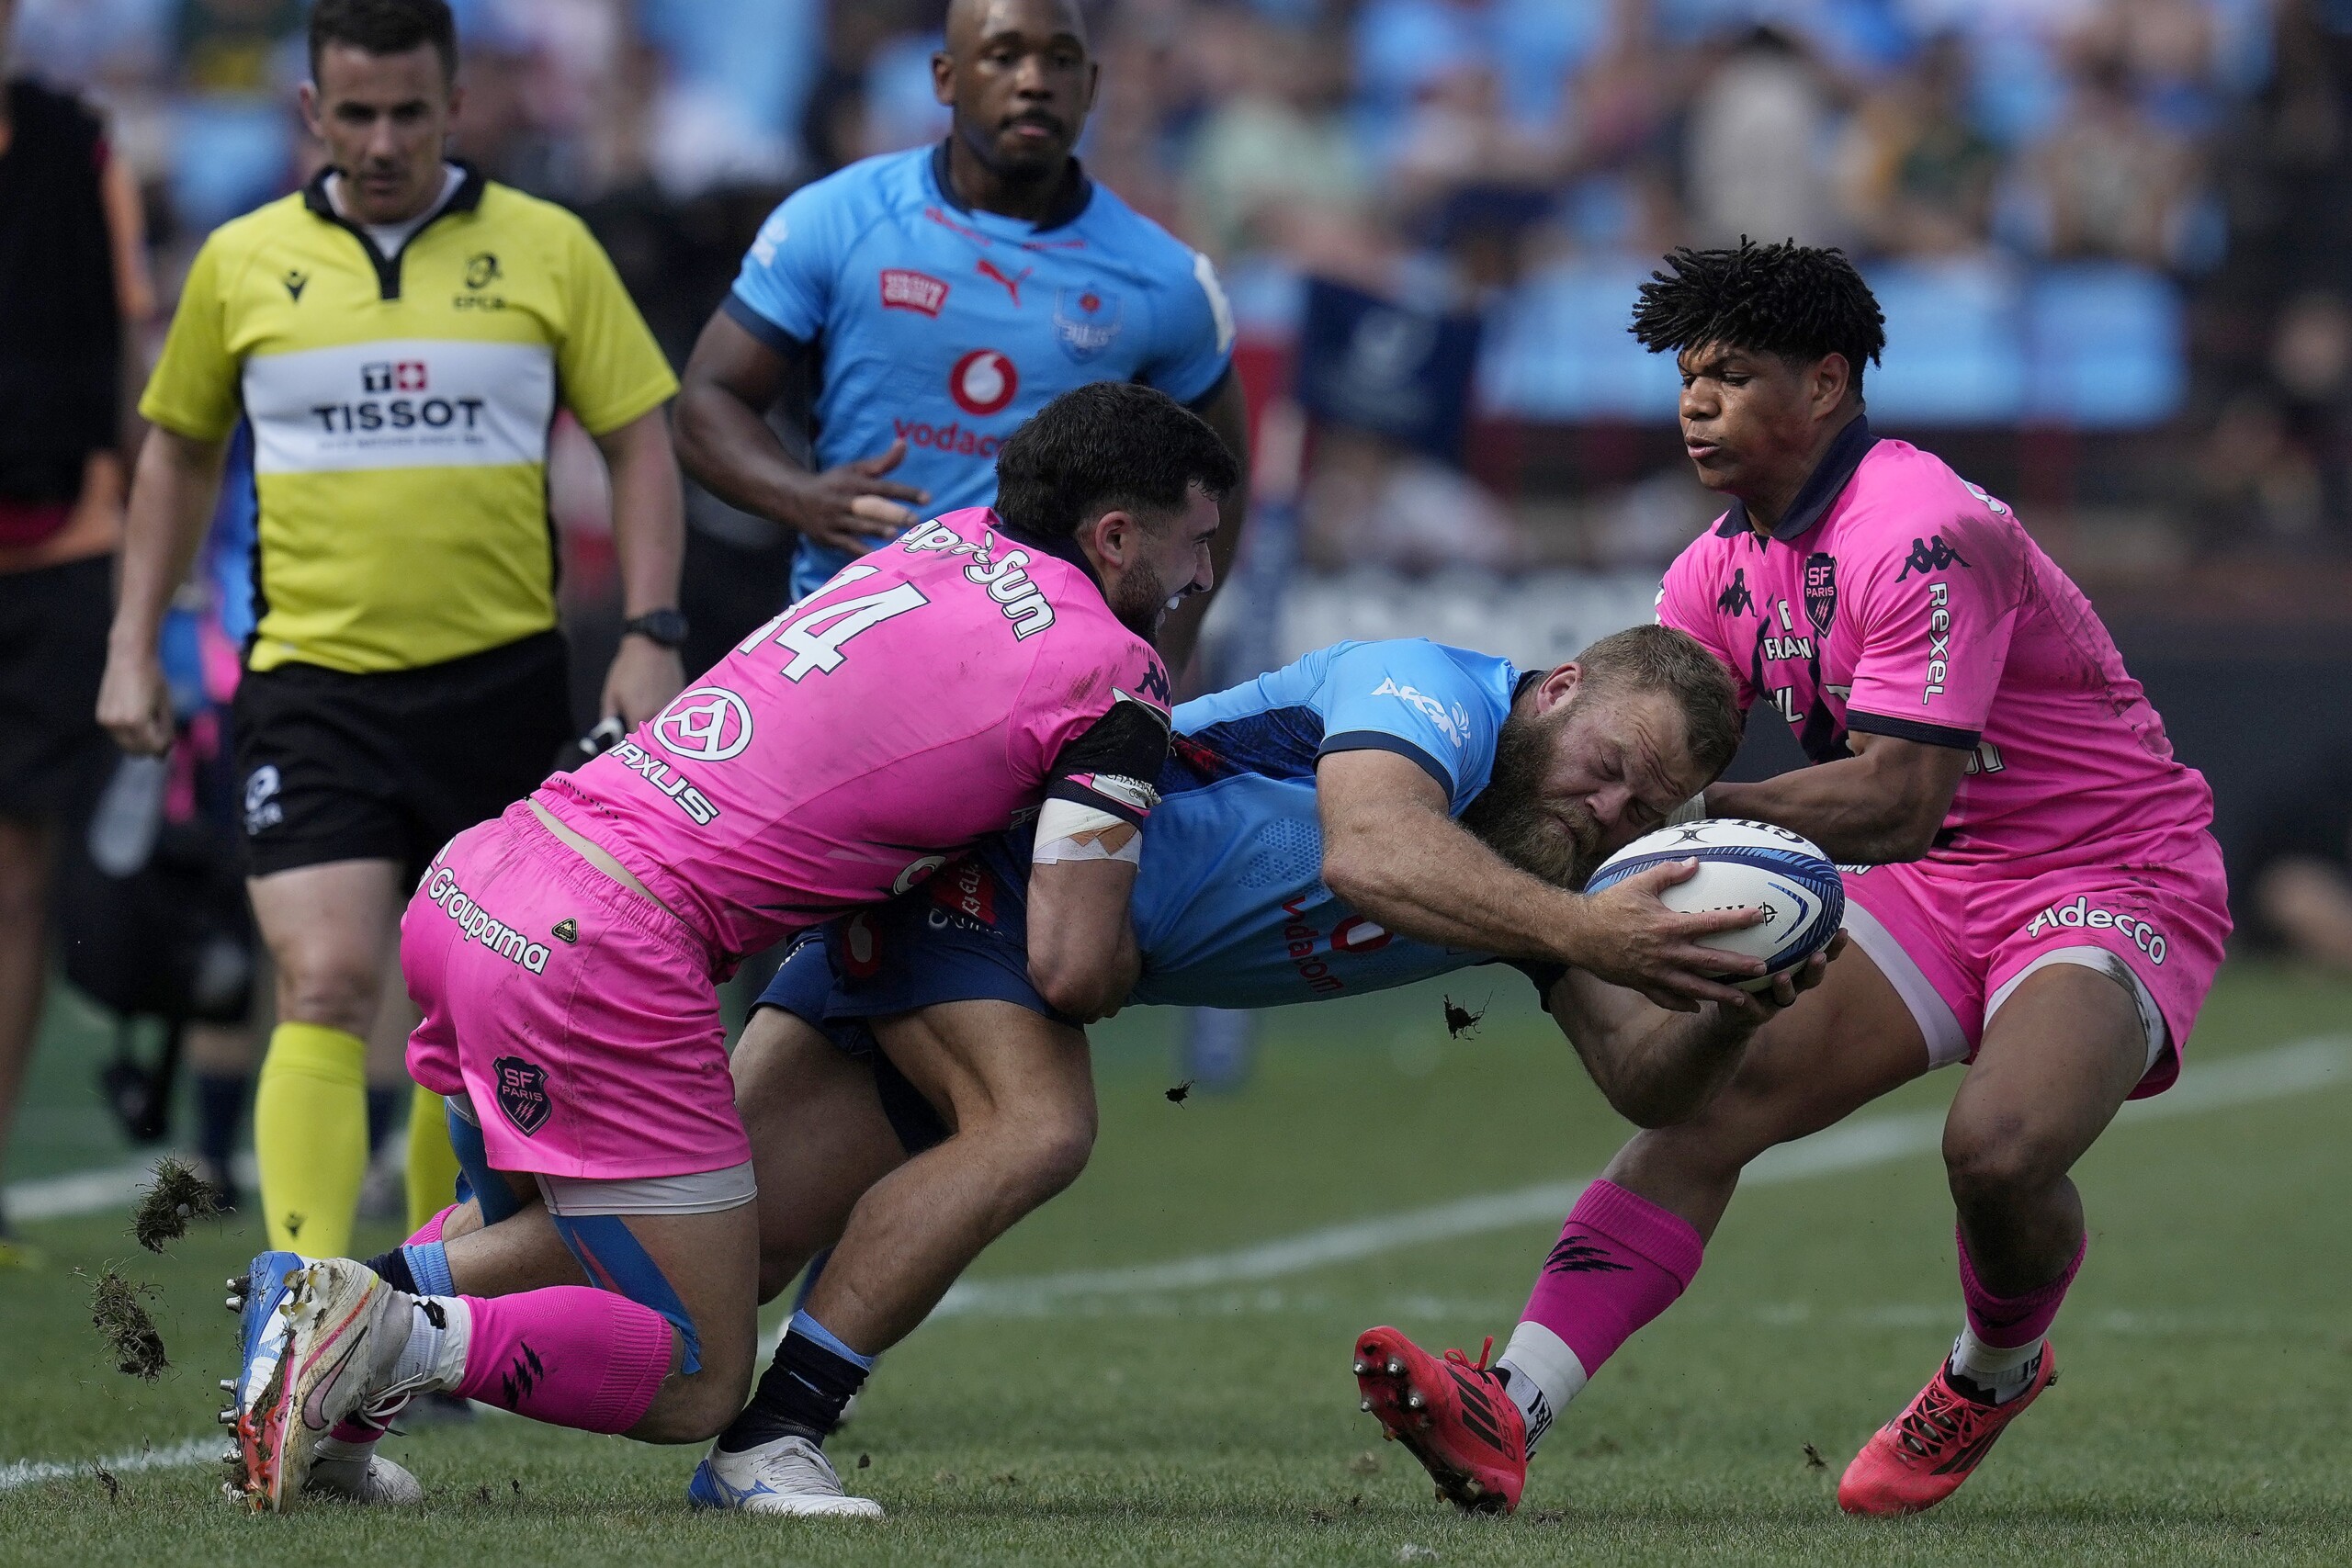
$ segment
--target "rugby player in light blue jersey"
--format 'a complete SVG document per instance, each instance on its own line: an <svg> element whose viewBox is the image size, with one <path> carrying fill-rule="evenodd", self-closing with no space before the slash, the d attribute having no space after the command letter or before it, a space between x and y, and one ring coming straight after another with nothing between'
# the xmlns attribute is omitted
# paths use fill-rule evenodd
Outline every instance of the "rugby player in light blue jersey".
<svg viewBox="0 0 2352 1568"><path fill-rule="evenodd" d="M735 506L799 530L790 597L802 598L849 561L924 516L991 502L1001 441L1059 393L1099 380L1143 381L1202 413L1246 468L1245 405L1230 363L1233 321L1210 263L1089 177L1071 152L1095 96L1098 71L1075 0L954 0L933 70L936 96L954 112L951 135L934 146L864 160L793 193L764 223L727 299L707 326L684 371L675 423L683 463L703 486ZM764 421L771 407L807 397L812 459L805 467ZM1182 675L1205 601L1178 610L1159 639L1170 671ZM1227 500L1214 561L1222 580L1238 539L1244 494Z"/></svg>
<svg viewBox="0 0 2352 1568"><path fill-rule="evenodd" d="M893 903L852 917L796 951L763 997L734 1059L739 1101L760 1168L763 1297L776 1294L818 1250L838 1241L751 1401L695 1473L691 1495L703 1506L785 1513L838 1509L838 1481L810 1460L879 1352L919 1324L978 1247L938 1256L941 1192L965 1210L965 1233L991 1236L1074 1179L1091 1152L1095 1114L1082 1022L1129 1002L1253 1008L1376 990L1499 960L1526 971L1611 1105L1645 1126L1685 1117L1723 1082L1755 1027L1821 976L1826 956L1756 998L1706 976L1761 969L1696 943L1700 935L1752 923L1756 910L1674 915L1656 897L1691 868L1667 865L1590 898L1573 892L1602 857L1664 822L1730 761L1740 730L1722 667L1683 633L1648 626L1613 635L1548 674L1421 639L1338 644L1244 685L1179 705L1131 905L1131 939L1111 973L1095 973L1062 955L1103 948L1097 933L1028 931L1024 900L1033 834L1016 829ZM1008 1114L961 1065L977 1060L1032 1085L1019 1115ZM913 1159L933 1165L921 1219L903 1213L892 1173Z"/></svg>

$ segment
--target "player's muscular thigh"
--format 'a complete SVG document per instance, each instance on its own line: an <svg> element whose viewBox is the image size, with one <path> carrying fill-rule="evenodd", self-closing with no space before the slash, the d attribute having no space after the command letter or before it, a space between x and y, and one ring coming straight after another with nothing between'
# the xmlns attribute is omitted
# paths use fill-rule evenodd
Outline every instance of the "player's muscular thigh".
<svg viewBox="0 0 2352 1568"><path fill-rule="evenodd" d="M1766 1149L1833 1124L1853 1111L1928 1070L1926 1043L1906 1006L1869 956L1851 946L1831 966L1822 984L1758 1032L1726 1088L1690 1122L1638 1134L1620 1151L1605 1173L1608 1179L1681 1213L1704 1232L1711 1229L1744 1166Z"/></svg>

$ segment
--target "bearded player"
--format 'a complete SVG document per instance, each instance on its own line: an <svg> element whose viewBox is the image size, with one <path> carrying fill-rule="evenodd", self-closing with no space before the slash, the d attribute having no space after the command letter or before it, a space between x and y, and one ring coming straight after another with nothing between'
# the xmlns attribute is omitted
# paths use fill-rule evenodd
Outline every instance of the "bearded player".
<svg viewBox="0 0 2352 1568"><path fill-rule="evenodd" d="M359 1466L374 1432L409 1393L444 1390L559 1425L670 1442L711 1437L742 1404L754 1355L757 1233L751 1149L734 1109L716 987L743 953L924 879L957 850L1037 807L1041 845L1140 822L1167 746L1167 676L1149 642L1172 592L1207 588L1217 502L1238 479L1234 461L1210 427L1159 391L1102 382L1058 398L1006 443L999 459L1001 512L955 512L850 567L756 632L628 741L453 840L435 860L402 919L402 969L424 1015L408 1054L416 1081L448 1098L461 1164L491 1224L451 1238L446 1213L375 1266L266 1254L249 1276L266 1286L282 1261L284 1332L250 1336L232 1411L247 1495L256 1507L290 1507L317 1459ZM1105 922L1124 917L1134 863L1108 857L1041 867L1063 917ZM514 1210L512 1194L533 1191L586 1284L550 1284L494 1297L457 1291L544 1269L548 1224Z"/></svg>
<svg viewBox="0 0 2352 1568"><path fill-rule="evenodd" d="M1743 708L1764 703L1792 723L1813 765L1762 783L1708 787L1705 813L1769 820L1806 835L1847 866L1849 953L1819 987L1759 1031L1726 1088L1689 1122L1635 1135L1577 1203L1495 1371L1435 1359L1385 1326L1360 1337L1355 1365L1363 1399L1459 1504L1515 1507L1530 1448L1618 1347L1687 1289L1747 1164L1768 1148L1821 1129L1938 1066L1967 1064L1941 1141L1956 1216L1962 1325L1921 1393L1866 1443L1841 1479L1839 1504L1855 1514L1915 1513L1948 1497L2056 1376L2048 1332L2086 1255L2082 1200L2068 1173L2125 1101L2169 1088L2231 926L2205 780L2175 760L2162 726L2088 603L2001 503L1920 449L1871 433L1861 376L1883 347L1883 317L1866 285L1838 251L1743 243L1737 250L1679 251L1642 290L1632 330L1645 347L1679 355L1681 434L1701 481L1733 504L1667 571L1658 619L1700 639L1731 670Z"/></svg>

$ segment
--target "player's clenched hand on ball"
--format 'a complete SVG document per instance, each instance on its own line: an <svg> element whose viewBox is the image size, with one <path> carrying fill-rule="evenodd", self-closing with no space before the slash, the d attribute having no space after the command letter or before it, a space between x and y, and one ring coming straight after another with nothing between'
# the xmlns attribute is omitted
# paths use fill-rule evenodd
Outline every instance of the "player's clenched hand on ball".
<svg viewBox="0 0 2352 1568"><path fill-rule="evenodd" d="M1654 866L1580 901L1585 917L1570 961L1600 979L1638 991L1657 1005L1677 1011L1691 1011L1707 1000L1735 1008L1748 998L1727 981L1762 975L1764 962L1703 944L1700 939L1719 932L1749 927L1766 919L1764 910L1746 908L1683 913L1669 909L1659 898L1664 889L1692 877L1700 863L1694 859Z"/></svg>

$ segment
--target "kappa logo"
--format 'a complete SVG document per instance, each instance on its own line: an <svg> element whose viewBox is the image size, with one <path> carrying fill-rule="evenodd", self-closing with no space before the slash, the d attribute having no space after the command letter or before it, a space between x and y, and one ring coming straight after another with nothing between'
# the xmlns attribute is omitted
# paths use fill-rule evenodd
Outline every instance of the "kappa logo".
<svg viewBox="0 0 2352 1568"><path fill-rule="evenodd" d="M1725 586L1716 600L1715 608L1719 614L1734 616L1753 613L1755 606L1751 591L1746 583L1744 568L1736 569L1729 585Z"/></svg>
<svg viewBox="0 0 2352 1568"><path fill-rule="evenodd" d="M1469 726L1469 716L1465 708L1457 703L1450 709L1437 699L1421 693L1409 684L1400 685L1392 678L1385 679L1370 694L1374 696L1391 695L1423 715L1453 745L1459 747L1464 743Z"/></svg>
<svg viewBox="0 0 2352 1568"><path fill-rule="evenodd" d="M667 750L690 760L709 762L726 761L741 753L751 742L753 731L752 716L747 703L734 693L719 686L695 688L679 695L650 726L654 739Z"/></svg>
<svg viewBox="0 0 2352 1568"><path fill-rule="evenodd" d="M526 1137L534 1135L546 1123L552 1112L551 1099L548 1091L548 1076L541 1066L518 1056L499 1056L492 1063L498 1105L510 1121Z"/></svg>
<svg viewBox="0 0 2352 1568"><path fill-rule="evenodd" d="M1017 394L1020 378L1012 360L1000 350L985 348L969 351L954 363L949 378L949 389L956 403L968 414L983 417L999 413L1011 404Z"/></svg>
<svg viewBox="0 0 2352 1568"><path fill-rule="evenodd" d="M1080 364L1093 359L1108 348L1118 334L1123 323L1123 302L1118 299L1092 287L1057 288L1054 314L1057 335L1067 355Z"/></svg>
<svg viewBox="0 0 2352 1568"><path fill-rule="evenodd" d="M1138 691L1163 709L1171 705L1172 699L1170 682L1159 662L1154 659L1136 683ZM1114 696L1123 694L1114 689Z"/></svg>
<svg viewBox="0 0 2352 1568"><path fill-rule="evenodd" d="M1942 540L1939 533L1924 540L1915 536L1909 553L1896 580L1899 584L1915 570L1923 573L1946 570L1955 564L1973 570L1969 562Z"/></svg>
<svg viewBox="0 0 2352 1568"><path fill-rule="evenodd" d="M579 929L575 918L566 917L555 924L550 933L555 939L567 944L576 944L579 935Z"/></svg>
<svg viewBox="0 0 2352 1568"><path fill-rule="evenodd" d="M951 288L946 282L922 272L910 269L885 268L879 274L881 303L885 309L902 310L936 319Z"/></svg>

